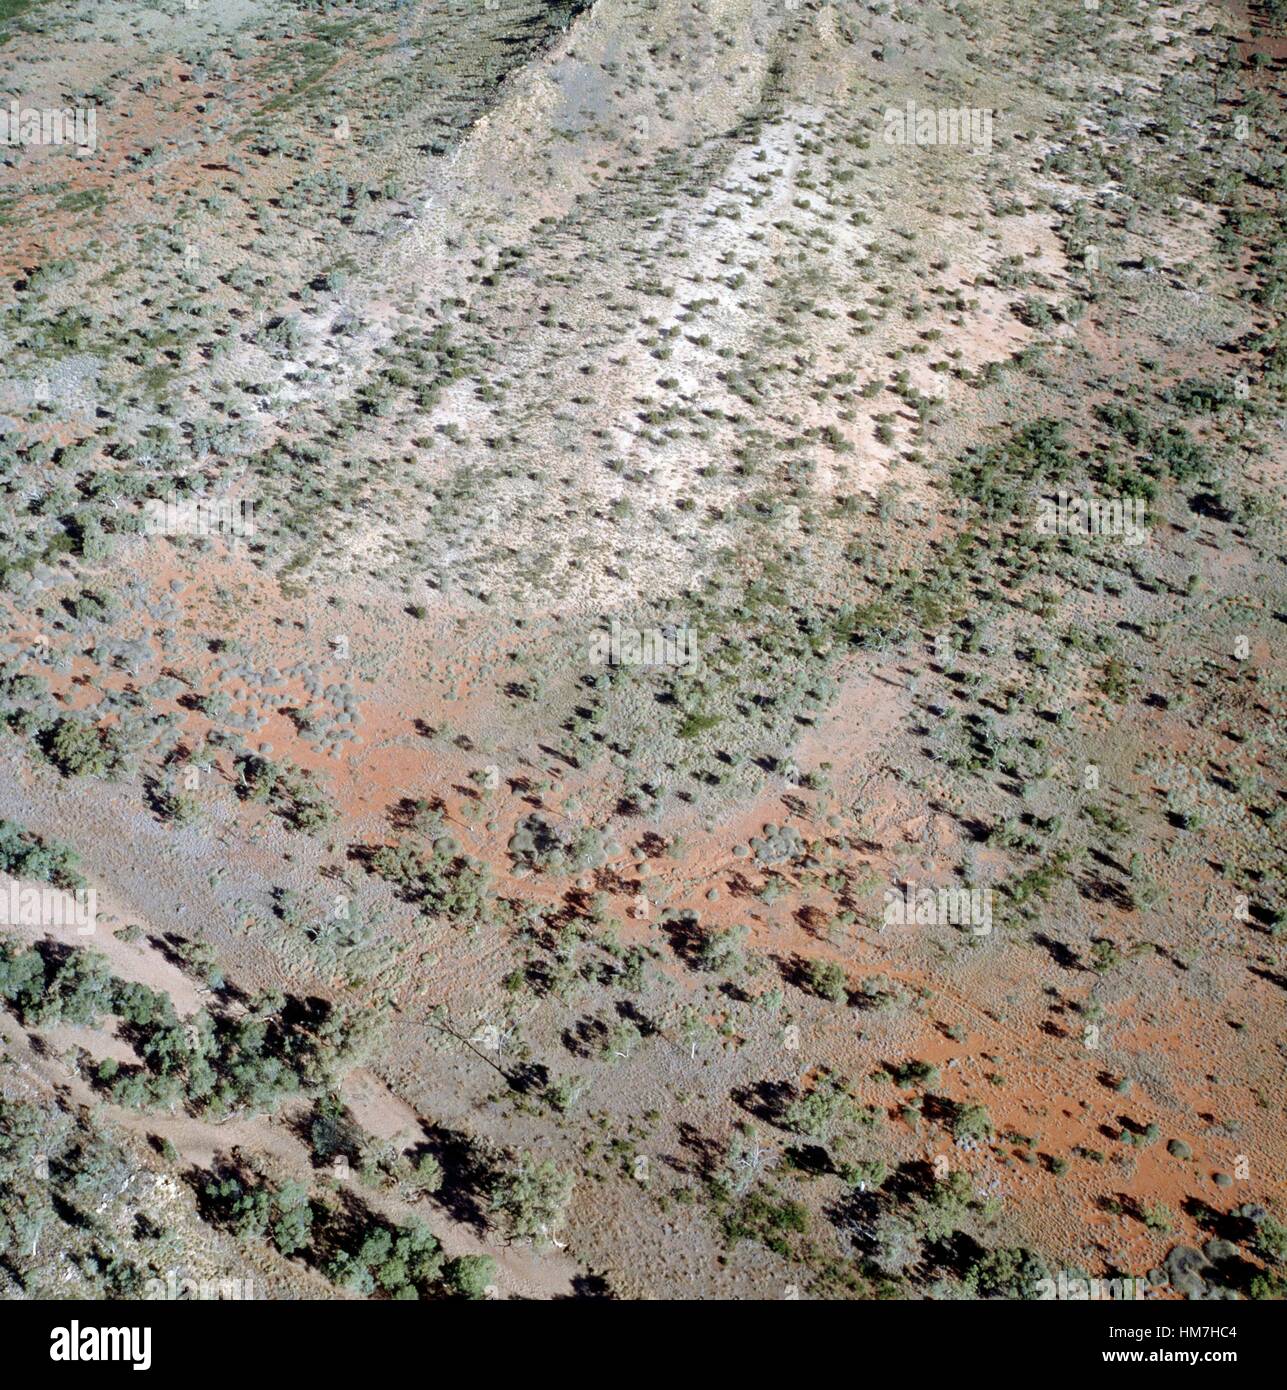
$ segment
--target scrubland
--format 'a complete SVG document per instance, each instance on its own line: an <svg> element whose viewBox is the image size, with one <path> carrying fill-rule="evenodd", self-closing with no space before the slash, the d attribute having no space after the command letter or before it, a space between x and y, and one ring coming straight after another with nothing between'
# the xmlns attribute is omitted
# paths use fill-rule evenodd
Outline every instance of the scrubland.
<svg viewBox="0 0 1287 1390"><path fill-rule="evenodd" d="M19 918L0 926L0 1289L4 1296L142 1298L172 1278L237 1298L1035 1298L1056 1275L1139 1278L1156 1298L1280 1298L1287 1275L1284 1084L1283 423L1287 382L1283 6L712 0L0 3L0 66L23 107L94 110L95 145L0 145L0 490L0 872L19 884L97 896L92 931ZM908 106L934 115L933 140L889 137ZM1067 522L1087 498L1115 504L1099 529Z"/></svg>

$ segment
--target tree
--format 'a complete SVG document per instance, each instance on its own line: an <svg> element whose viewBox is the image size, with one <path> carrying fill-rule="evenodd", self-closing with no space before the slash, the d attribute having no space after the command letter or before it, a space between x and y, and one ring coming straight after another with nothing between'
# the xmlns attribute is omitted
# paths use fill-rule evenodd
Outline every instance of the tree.
<svg viewBox="0 0 1287 1390"><path fill-rule="evenodd" d="M307 1247L311 1241L313 1214L306 1186L297 1180L291 1179L285 1182L274 1198L275 1216L270 1231L273 1242L282 1255L288 1256Z"/></svg>
<svg viewBox="0 0 1287 1390"><path fill-rule="evenodd" d="M735 926L726 930L708 931L702 938L696 957L698 969L722 975L738 974L745 966L744 947L749 935L749 928L745 926Z"/></svg>
<svg viewBox="0 0 1287 1390"><path fill-rule="evenodd" d="M782 1124L805 1137L827 1142L837 1130L854 1122L857 1118L857 1108L849 1093L844 1079L828 1072L818 1082L812 1091L791 1101L782 1112Z"/></svg>
<svg viewBox="0 0 1287 1390"><path fill-rule="evenodd" d="M1050 1271L1040 1256L1023 1247L992 1249L974 1267L978 1291L984 1297L1019 1299L1032 1299L1036 1297L1038 1282L1050 1279Z"/></svg>
<svg viewBox="0 0 1287 1390"><path fill-rule="evenodd" d="M496 1267L493 1258L485 1255L464 1255L450 1260L445 1267L445 1281L450 1289L461 1297L477 1300L485 1297L489 1288L494 1284Z"/></svg>
<svg viewBox="0 0 1287 1390"><path fill-rule="evenodd" d="M536 1163L530 1154L524 1153L495 1175L492 1184L489 1209L493 1216L498 1217L512 1239L525 1240L551 1239L562 1221L573 1189L573 1178L559 1169L551 1159Z"/></svg>
<svg viewBox="0 0 1287 1390"><path fill-rule="evenodd" d="M66 776L100 776L109 771L115 761L114 749L95 726L64 716L58 720L48 738L47 749L50 760Z"/></svg>
<svg viewBox="0 0 1287 1390"><path fill-rule="evenodd" d="M987 1111L983 1106L972 1103L956 1103L953 1112L951 1126L954 1138L982 1140L990 1138L993 1132L993 1126Z"/></svg>
<svg viewBox="0 0 1287 1390"><path fill-rule="evenodd" d="M1258 1225L1252 1243L1255 1253L1268 1263L1275 1265L1287 1264L1287 1227L1267 1214Z"/></svg>
<svg viewBox="0 0 1287 1390"><path fill-rule="evenodd" d="M439 1242L424 1222L414 1218L402 1227L377 1226L368 1230L356 1251L342 1251L328 1264L327 1273L332 1282L364 1297L378 1289L396 1299L415 1299L429 1286L437 1282L443 1272L443 1258Z"/></svg>
<svg viewBox="0 0 1287 1390"><path fill-rule="evenodd" d="M925 1240L933 1242L946 1238L959 1229L970 1211L973 1197L970 1179L964 1172L957 1170L941 1181L935 1181L930 1188L928 1197L917 1196L912 1203L912 1217Z"/></svg>
<svg viewBox="0 0 1287 1390"><path fill-rule="evenodd" d="M846 996L848 983L845 971L838 963L815 960L809 963L806 975L807 984L812 992L832 1002L841 1002Z"/></svg>
<svg viewBox="0 0 1287 1390"><path fill-rule="evenodd" d="M922 1256L922 1244L911 1221L896 1212L885 1212L876 1221L873 1236L872 1262L880 1272L892 1277L900 1276L919 1262Z"/></svg>

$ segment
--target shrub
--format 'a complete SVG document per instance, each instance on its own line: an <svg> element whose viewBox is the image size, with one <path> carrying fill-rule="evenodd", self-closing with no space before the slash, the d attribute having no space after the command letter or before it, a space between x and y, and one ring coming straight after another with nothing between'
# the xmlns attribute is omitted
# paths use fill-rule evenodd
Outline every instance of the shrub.
<svg viewBox="0 0 1287 1390"><path fill-rule="evenodd" d="M84 880L77 870L78 856L72 847L59 841L47 841L13 822L0 819L0 871L13 877L52 883L64 889L74 889L83 885Z"/></svg>
<svg viewBox="0 0 1287 1390"><path fill-rule="evenodd" d="M549 1159L538 1163L527 1153L512 1160L493 1176L488 1209L514 1239L535 1241L550 1238L561 1222L573 1188L573 1177L563 1172Z"/></svg>
<svg viewBox="0 0 1287 1390"><path fill-rule="evenodd" d="M972 1103L955 1103L953 1110L951 1127L954 1138L983 1140L991 1137L994 1131L991 1120L986 1109L980 1105Z"/></svg>
<svg viewBox="0 0 1287 1390"><path fill-rule="evenodd" d="M822 1077L810 1092L791 1101L782 1112L781 1121L785 1127L808 1138L827 1141L841 1128L857 1121L858 1113L844 1078L828 1072Z"/></svg>
<svg viewBox="0 0 1287 1390"><path fill-rule="evenodd" d="M334 820L335 814L324 793L309 773L285 763L277 763L258 755L244 755L239 761L238 794L245 800L265 803L294 828L307 832L323 828Z"/></svg>
<svg viewBox="0 0 1287 1390"><path fill-rule="evenodd" d="M992 1249L973 1268L976 1286L981 1296L990 1298L1033 1299L1038 1296L1038 1283L1050 1278L1049 1269L1041 1257L1025 1247Z"/></svg>
<svg viewBox="0 0 1287 1390"><path fill-rule="evenodd" d="M118 759L113 734L100 731L96 726L64 715L56 722L47 738L46 750L50 760L64 776L102 776L117 765Z"/></svg>
<svg viewBox="0 0 1287 1390"><path fill-rule="evenodd" d="M457 843L448 835L435 840L428 858L411 845L385 846L376 851L371 860L373 870L397 886L408 900L419 904L425 912L452 920L472 923L488 921L491 915L490 868L484 862L459 853Z"/></svg>

